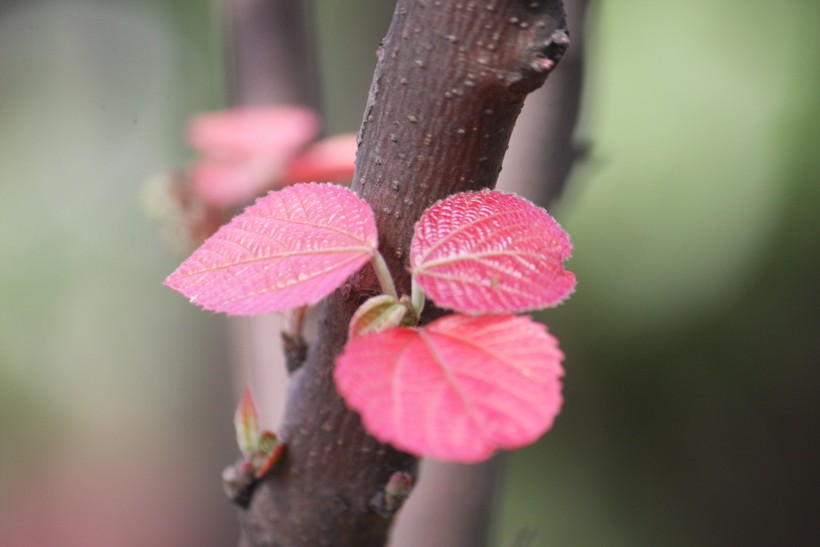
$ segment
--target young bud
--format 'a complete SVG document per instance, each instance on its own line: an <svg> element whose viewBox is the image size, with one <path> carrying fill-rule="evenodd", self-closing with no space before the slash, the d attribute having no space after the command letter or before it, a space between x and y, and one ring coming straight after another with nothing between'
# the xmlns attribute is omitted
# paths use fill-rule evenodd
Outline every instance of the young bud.
<svg viewBox="0 0 820 547"><path fill-rule="evenodd" d="M348 335L349 339L371 333L379 332L400 325L408 310L407 306L389 295L379 295L369 299L360 306L354 314L349 325Z"/></svg>

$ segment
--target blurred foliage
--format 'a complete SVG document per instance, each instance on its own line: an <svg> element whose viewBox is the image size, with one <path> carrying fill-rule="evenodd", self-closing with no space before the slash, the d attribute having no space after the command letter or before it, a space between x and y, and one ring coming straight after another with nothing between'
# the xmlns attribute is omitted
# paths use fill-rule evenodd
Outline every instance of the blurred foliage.
<svg viewBox="0 0 820 547"><path fill-rule="evenodd" d="M133 524L138 533L125 535L116 545L158 545L169 521L177 520L176 544L222 545L236 534L234 518L226 510L217 476L234 455L222 324L217 318L195 313L182 301L167 298L160 281L178 259L162 248L156 227L145 219L137 204L142 181L158 170L184 163L183 126L194 112L218 107L222 93L220 57L212 12L196 1L41 0L0 3L0 356L0 545L112 545L105 534L116 522ZM84 474L89 485L79 491L56 487ZM55 489L47 504L34 493L46 484ZM206 518L207 525L185 526L193 514ZM202 338L199 345L178 343L183 337ZM26 527L35 536L22 540L17 535ZM71 511L79 511L74 528L70 528Z"/></svg>

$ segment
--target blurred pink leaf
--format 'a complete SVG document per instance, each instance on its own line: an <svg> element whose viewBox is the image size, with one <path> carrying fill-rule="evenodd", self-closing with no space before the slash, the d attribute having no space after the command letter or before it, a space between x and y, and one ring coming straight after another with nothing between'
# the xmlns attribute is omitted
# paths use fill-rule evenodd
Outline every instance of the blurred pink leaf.
<svg viewBox="0 0 820 547"><path fill-rule="evenodd" d="M234 424L237 436L238 445L242 453L247 457L256 452L259 448L260 432L257 408L250 388L246 388L241 399L234 416Z"/></svg>
<svg viewBox="0 0 820 547"><path fill-rule="evenodd" d="M236 315L254 315L282 311L300 306L314 304L337 288L376 253L377 235L374 217L369 205L347 188L328 184L298 184L268 194L216 232L166 279L165 284L181 293L205 309Z"/></svg>
<svg viewBox="0 0 820 547"><path fill-rule="evenodd" d="M466 313L513 313L556 305L575 289L575 275L563 268L563 262L571 256L571 246L568 236L546 211L515 195L486 190L480 192L456 194L435 204L424 213L417 224L411 247L412 273L417 283L437 305Z"/></svg>
<svg viewBox="0 0 820 547"><path fill-rule="evenodd" d="M469 463L484 460L498 449L513 449L532 443L550 428L561 407L562 352L544 326L528 318L506 315L472 316L450 315L419 329L399 327L349 340L343 352L336 360L335 378L340 392L349 406L360 413L365 426L377 439L418 456Z"/></svg>
<svg viewBox="0 0 820 547"><path fill-rule="evenodd" d="M229 208L251 200L273 187L285 164L285 158L252 157L236 159L223 158L213 159L205 157L195 164L190 173L191 184L202 201L213 207Z"/></svg>
<svg viewBox="0 0 820 547"><path fill-rule="evenodd" d="M220 157L232 157L265 156L270 157L291 155L300 149L318 134L321 123L316 113L310 109L296 106L275 106L273 107L253 107L235 108L222 111L199 115L190 122L188 129L188 141L191 147L209 156Z"/></svg>
<svg viewBox="0 0 820 547"><path fill-rule="evenodd" d="M319 118L312 110L294 106L279 106L275 107L239 108L197 116L188 126L188 143L203 156L193 168L190 175L193 187L204 201L211 206L227 208L247 202L275 186L289 161L316 136L319 130Z"/></svg>
<svg viewBox="0 0 820 547"><path fill-rule="evenodd" d="M310 146L304 151L291 160L281 177L281 184L311 181L348 181L352 179L354 170L356 152L358 147L355 133L348 133L324 139Z"/></svg>

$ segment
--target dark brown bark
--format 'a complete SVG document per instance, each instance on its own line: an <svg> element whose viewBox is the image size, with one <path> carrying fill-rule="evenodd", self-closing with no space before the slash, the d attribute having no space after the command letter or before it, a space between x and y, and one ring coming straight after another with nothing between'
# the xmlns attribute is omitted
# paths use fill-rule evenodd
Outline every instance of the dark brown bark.
<svg viewBox="0 0 820 547"><path fill-rule="evenodd" d="M448 194L494 186L511 132L526 94L540 86L567 45L561 2L508 0L493 3L446 0L399 0L391 27L383 43L362 126L354 188L374 209L380 234L380 247L401 291L409 292L407 254L413 226L425 207ZM369 504L395 470L416 473L416 459L377 442L364 431L357 415L347 409L336 393L332 377L333 360L345 344L348 319L363 300L378 291L374 274L368 267L328 298L323 310L318 334L303 368L294 376L281 435L288 443L287 456L257 488L248 510L239 511L247 544L259 546L345 545L366 547L385 545L392 518L379 515ZM431 308L425 319L440 313Z"/></svg>

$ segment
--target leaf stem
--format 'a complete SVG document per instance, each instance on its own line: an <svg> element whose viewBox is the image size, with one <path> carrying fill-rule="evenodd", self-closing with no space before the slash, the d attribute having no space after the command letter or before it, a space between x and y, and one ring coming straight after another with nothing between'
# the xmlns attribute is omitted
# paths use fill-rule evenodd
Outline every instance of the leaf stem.
<svg viewBox="0 0 820 547"><path fill-rule="evenodd" d="M375 254L371 259L371 263L374 269L383 292L397 300L398 300L398 295L388 267L382 255L377 250Z"/></svg>

